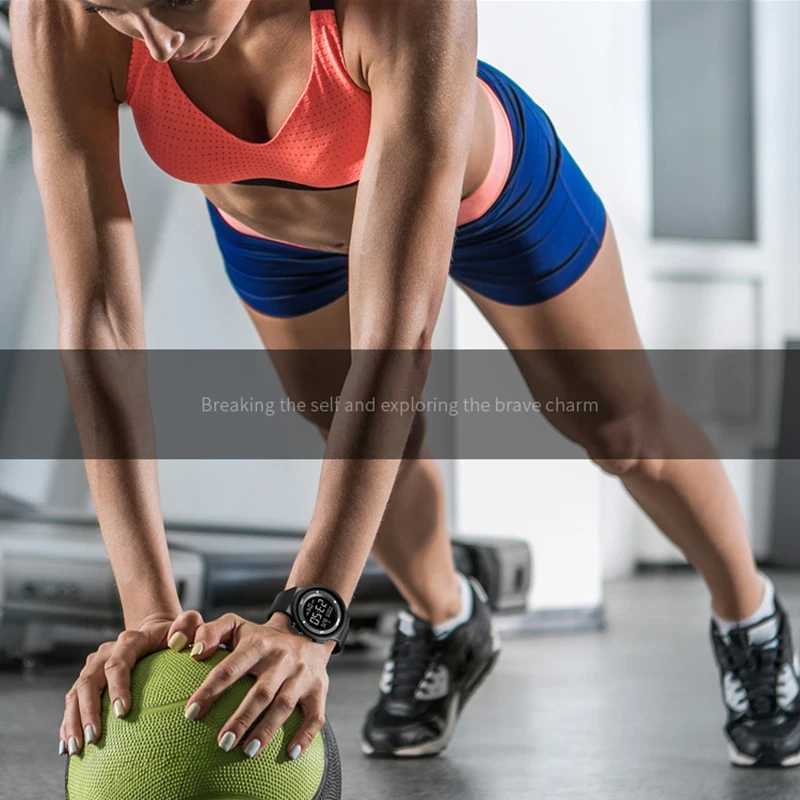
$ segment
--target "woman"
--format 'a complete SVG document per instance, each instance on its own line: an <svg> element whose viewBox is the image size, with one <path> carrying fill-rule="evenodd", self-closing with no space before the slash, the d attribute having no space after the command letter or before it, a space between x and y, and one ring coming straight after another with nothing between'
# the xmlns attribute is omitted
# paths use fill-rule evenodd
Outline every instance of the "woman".
<svg viewBox="0 0 800 800"><path fill-rule="evenodd" d="M733 761L743 764L800 763L800 711L788 619L774 598L774 587L756 569L737 502L716 455L693 422L662 398L649 369L632 386L611 360L605 370L577 370L552 350L641 350L611 225L599 200L540 108L509 77L477 59L477 4L454 0L192 0L14 0L12 18L16 65L33 129L36 173L45 211L60 310L60 347L71 349L145 349L135 237L118 165L118 105L130 103L143 144L165 172L202 188L228 273L267 350L335 349L380 353L331 375L306 377L302 357L274 362L292 399L341 395L341 402L419 397L425 382L430 343L449 271L513 352L536 399L589 393L601 401L602 413L589 418L550 413L549 420L624 486L702 574L712 595L713 633L728 709L726 733ZM454 569L445 526L442 480L423 442L424 419L337 414L311 419L346 458L325 458L316 508L287 587L323 586L348 603L371 551L410 604L400 617L380 696L363 727L365 754L407 756L439 753L450 741L459 711L498 657L484 593ZM118 716L130 711L129 674L138 658L168 645L203 659L222 645L233 651L187 702L186 717L196 720L240 675L256 675L255 687L219 733L219 746L256 757L298 703L305 724L287 745L290 757L300 756L324 722L328 662L336 642L297 636L288 609L259 626L230 613L211 623L179 608L158 505L156 466L151 460L98 461L86 458L86 469L125 611L126 631L93 653L67 697L59 750L73 753L100 735L99 697L106 684ZM67 375L78 417L92 417L95 435L111 437L135 415L106 377ZM701 442L703 459L679 460L677 454ZM408 354L401 368L389 369L389 350ZM395 458L366 459L389 448Z"/></svg>

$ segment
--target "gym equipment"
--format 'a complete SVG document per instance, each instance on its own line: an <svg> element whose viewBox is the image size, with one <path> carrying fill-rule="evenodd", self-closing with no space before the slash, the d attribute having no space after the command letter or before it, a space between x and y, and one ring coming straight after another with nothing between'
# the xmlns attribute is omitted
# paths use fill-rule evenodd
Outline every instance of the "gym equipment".
<svg viewBox="0 0 800 800"><path fill-rule="evenodd" d="M341 800L341 772L337 745L329 722L301 757L292 762L285 749L303 721L297 709L265 749L251 760L239 746L226 753L218 745L219 731L236 710L256 680L250 674L236 681L202 718L191 722L184 717L185 703L213 669L230 654L222 649L200 662L191 658L189 646L179 653L164 649L139 661L131 673L132 708L124 718L114 718L107 690L102 695L102 729L99 739L67 759L65 782L67 800L167 800L174 797L189 800L228 800L245 797L261 800Z"/></svg>
<svg viewBox="0 0 800 800"><path fill-rule="evenodd" d="M0 657L30 659L49 652L59 645L94 647L105 641L114 639L125 625L118 593L105 546L97 526L57 525L47 523L10 520L0 522ZM204 579L202 558L189 552L171 553L171 561L179 597L184 608L199 608Z"/></svg>
<svg viewBox="0 0 800 800"><path fill-rule="evenodd" d="M201 604L210 619L230 610L249 619L265 619L272 601L285 587L285 582L301 544L299 536L240 535L219 533L212 535L189 532L167 531L167 537L171 552L182 551L195 553L203 558L206 572L205 591ZM456 565L465 574L476 577L486 590L493 609L499 611L522 610L532 581L532 560L528 545L522 541L487 538L454 540L453 548ZM362 575L350 610L353 628L371 626L378 615L402 608L404 602L381 568L369 559Z"/></svg>
<svg viewBox="0 0 800 800"><path fill-rule="evenodd" d="M493 611L500 612L524 611L526 607L527 597L532 585L532 576L533 566L531 549L526 541L485 537L468 538L452 542L457 566L463 573L476 578L486 590Z"/></svg>
<svg viewBox="0 0 800 800"><path fill-rule="evenodd" d="M96 523L66 524L32 518L0 521L0 658L34 659L60 646L95 647L116 637L125 625L121 605L104 542ZM255 622L265 622L273 599L282 591L302 541L297 531L231 532L216 530L175 530L167 526L167 541L181 607L198 609L207 621L231 611ZM488 538L462 539L452 543L456 565L463 573L476 577L486 589L493 609L498 612L524 611L532 580L531 554L525 542ZM403 600L380 566L369 560L349 609L352 633L347 644L356 645L362 634L381 629L382 619L404 607Z"/></svg>

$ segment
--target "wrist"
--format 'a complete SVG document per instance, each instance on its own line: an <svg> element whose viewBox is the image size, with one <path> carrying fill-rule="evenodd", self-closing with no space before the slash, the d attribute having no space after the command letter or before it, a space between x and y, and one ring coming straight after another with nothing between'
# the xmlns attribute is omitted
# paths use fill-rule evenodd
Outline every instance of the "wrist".
<svg viewBox="0 0 800 800"><path fill-rule="evenodd" d="M274 613L272 616L263 626L281 633L291 634L295 636L300 636L310 644L317 648L324 649L330 657L336 646L336 642L332 640L321 644L315 642L307 637L302 637L293 626L291 619L284 613L279 611Z"/></svg>
<svg viewBox="0 0 800 800"><path fill-rule="evenodd" d="M173 621L184 611L179 604L173 608L166 608L148 613L136 612L124 615L125 627L131 630L138 629L147 624L166 620Z"/></svg>
<svg viewBox="0 0 800 800"><path fill-rule="evenodd" d="M280 632L297 634L288 615L282 612L276 612L271 617L264 625L264 626Z"/></svg>
<svg viewBox="0 0 800 800"><path fill-rule="evenodd" d="M150 619L171 617L173 619L182 613L183 609L177 590L174 578L170 578L169 583L160 582L153 584L139 579L137 590L129 583L116 578L116 583L126 625L129 629Z"/></svg>

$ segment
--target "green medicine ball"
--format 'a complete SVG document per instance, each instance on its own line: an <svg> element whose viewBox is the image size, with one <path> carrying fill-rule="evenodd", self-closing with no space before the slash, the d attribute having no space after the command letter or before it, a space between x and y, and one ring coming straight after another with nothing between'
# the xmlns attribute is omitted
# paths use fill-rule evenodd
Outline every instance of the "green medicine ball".
<svg viewBox="0 0 800 800"><path fill-rule="evenodd" d="M99 739L68 759L65 779L67 800L341 800L341 773L337 744L328 723L297 761L290 761L285 748L303 721L300 709L296 710L266 748L254 759L246 757L240 744L227 753L217 745L218 734L256 681L250 674L236 681L202 718L191 722L184 717L185 704L215 666L230 654L222 649L200 662L190 658L188 646L181 654L168 649L150 655L139 661L131 674L132 707L124 718L114 718L107 690L102 695L102 731Z"/></svg>

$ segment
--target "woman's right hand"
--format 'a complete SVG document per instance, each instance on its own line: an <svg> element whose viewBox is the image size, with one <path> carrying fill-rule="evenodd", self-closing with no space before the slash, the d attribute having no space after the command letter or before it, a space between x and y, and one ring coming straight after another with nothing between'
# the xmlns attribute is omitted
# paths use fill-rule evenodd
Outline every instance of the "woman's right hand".
<svg viewBox="0 0 800 800"><path fill-rule="evenodd" d="M204 621L199 611L188 610L175 617L168 615L149 615L136 628L123 630L115 641L103 643L98 650L90 654L77 680L65 696L66 708L60 730L59 755L78 753L84 746L98 740L101 735L101 697L103 690L107 687L115 717L123 717L131 709L130 686L130 673L138 661L148 655L168 647L179 652L186 646L188 639Z"/></svg>

